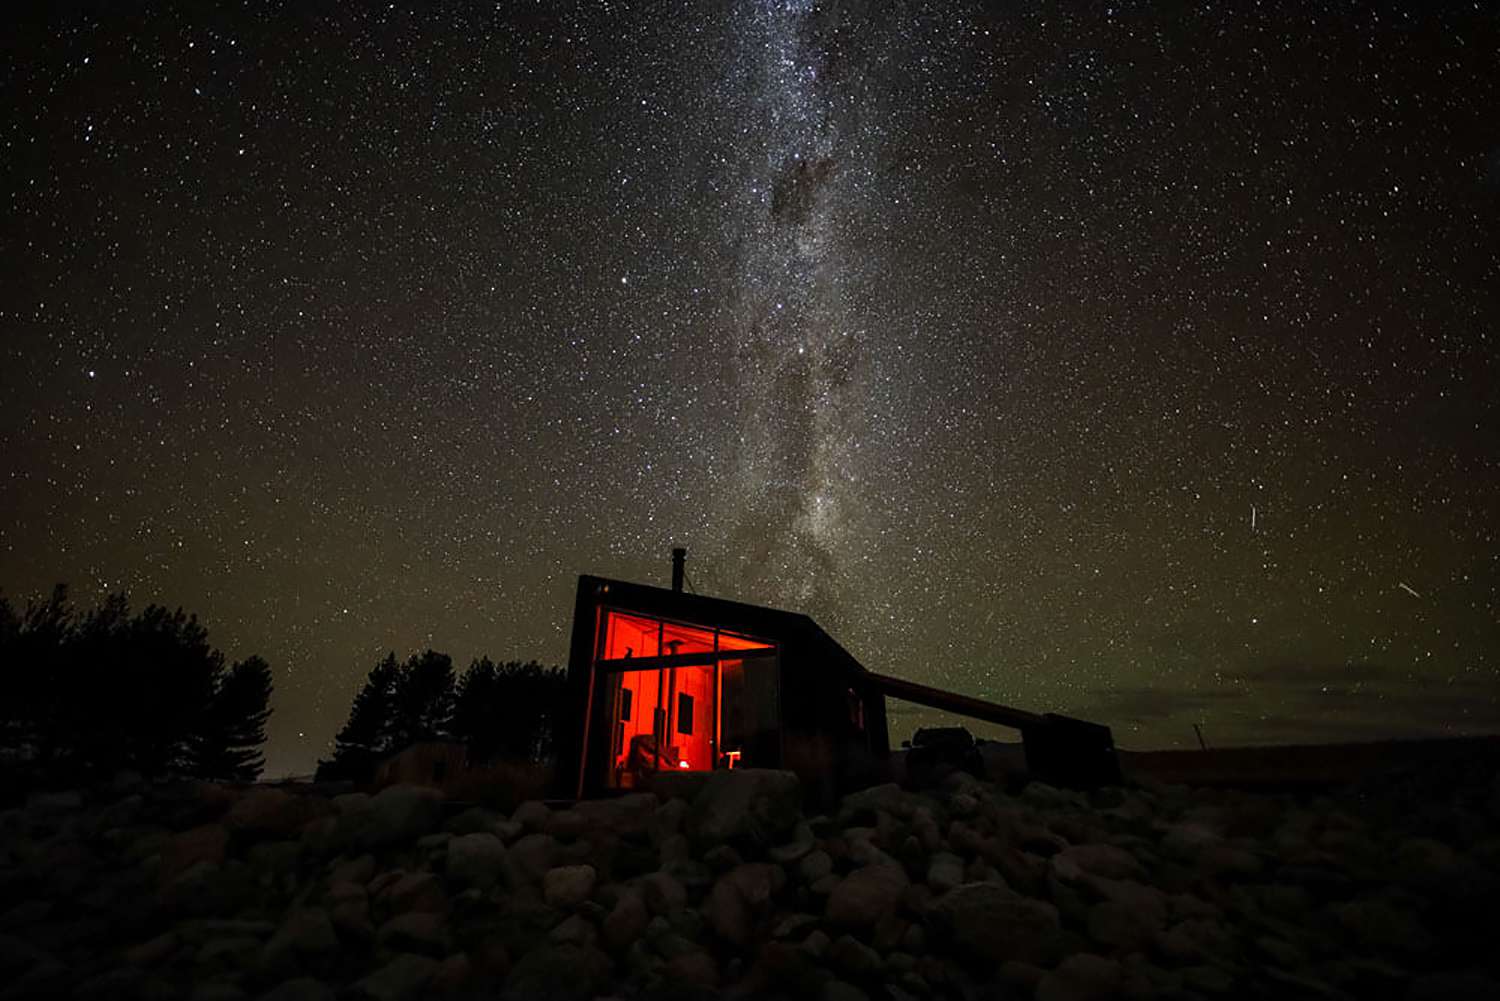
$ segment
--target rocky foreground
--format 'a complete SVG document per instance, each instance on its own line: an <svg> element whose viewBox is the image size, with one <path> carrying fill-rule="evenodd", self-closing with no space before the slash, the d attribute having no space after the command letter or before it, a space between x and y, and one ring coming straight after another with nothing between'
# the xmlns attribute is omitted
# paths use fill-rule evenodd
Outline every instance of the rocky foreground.
<svg viewBox="0 0 1500 1001"><path fill-rule="evenodd" d="M317 999L739 997L857 999L1334 998L1500 998L1500 777L1481 766L1312 800L1152 785L1079 794L1030 783L1016 796L960 773L920 795L889 784L847 796L829 815L803 817L795 775L767 771L717 772L690 802L641 794L558 809L530 801L509 814L452 803L418 786L330 796L309 789L124 783L104 792L45 794L0 815L0 998Z"/></svg>

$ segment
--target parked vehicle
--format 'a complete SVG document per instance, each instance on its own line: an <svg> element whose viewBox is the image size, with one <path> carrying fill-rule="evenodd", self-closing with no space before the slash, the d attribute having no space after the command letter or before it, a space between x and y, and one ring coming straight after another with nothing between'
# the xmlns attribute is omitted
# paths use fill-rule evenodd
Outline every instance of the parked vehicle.
<svg viewBox="0 0 1500 1001"><path fill-rule="evenodd" d="M902 741L906 749L906 773L908 785L918 788L936 785L954 771L965 771L978 778L984 778L985 770L978 744L972 734L963 726L918 728L910 741Z"/></svg>

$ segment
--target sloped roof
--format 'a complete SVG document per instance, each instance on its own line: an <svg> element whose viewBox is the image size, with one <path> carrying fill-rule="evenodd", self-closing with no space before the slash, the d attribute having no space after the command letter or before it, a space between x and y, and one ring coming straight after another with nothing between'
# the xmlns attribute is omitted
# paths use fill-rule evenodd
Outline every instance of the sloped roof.
<svg viewBox="0 0 1500 1001"><path fill-rule="evenodd" d="M844 669L865 674L870 672L811 618L801 613L635 583L585 575L579 577L579 592L593 595L596 603L692 624L711 625L727 631L741 633L816 652Z"/></svg>

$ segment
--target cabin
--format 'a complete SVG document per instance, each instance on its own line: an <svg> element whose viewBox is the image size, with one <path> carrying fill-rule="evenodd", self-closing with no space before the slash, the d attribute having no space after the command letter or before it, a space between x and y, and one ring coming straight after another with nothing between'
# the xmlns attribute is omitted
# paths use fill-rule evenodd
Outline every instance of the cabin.
<svg viewBox="0 0 1500 1001"><path fill-rule="evenodd" d="M656 773L748 768L782 768L797 771L812 799L880 780L889 750L883 699L864 668L806 615L682 592L682 553L675 553L672 590L589 576L579 578L567 680L577 732L559 741L558 776L568 797L586 798L643 788Z"/></svg>
<svg viewBox="0 0 1500 1001"><path fill-rule="evenodd" d="M398 784L412 784L444 789L468 768L467 754L464 744L454 741L433 740L415 743L386 758L377 766L374 783L377 788Z"/></svg>
<svg viewBox="0 0 1500 1001"><path fill-rule="evenodd" d="M559 740L555 787L559 797L584 799L660 786L666 775L740 768L779 768L797 772L810 801L828 803L844 792L888 780L890 747L885 701L886 695L1021 729L1030 773L1059 785L1088 786L1120 781L1109 728L1052 714L1038 715L870 672L806 615L683 592L683 549L673 551L673 587L669 589L584 575L578 581L567 681L569 702L577 707Z"/></svg>

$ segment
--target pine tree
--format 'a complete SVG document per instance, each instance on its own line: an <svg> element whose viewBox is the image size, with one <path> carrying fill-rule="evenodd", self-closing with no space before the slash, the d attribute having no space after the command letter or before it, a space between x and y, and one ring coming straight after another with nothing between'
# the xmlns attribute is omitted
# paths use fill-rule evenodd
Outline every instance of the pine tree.
<svg viewBox="0 0 1500 1001"><path fill-rule="evenodd" d="M68 731L69 697L66 678L76 678L73 653L78 637L78 626L67 586L59 582L45 602L31 601L8 637L4 667L6 715L15 721L10 735L15 748L27 756L34 756L44 769L52 770L59 761L69 761L74 757Z"/></svg>
<svg viewBox="0 0 1500 1001"><path fill-rule="evenodd" d="M266 740L265 725L271 713L269 703L273 688L270 668L262 658L252 657L235 664L217 680L213 697L203 717L203 724L193 743L190 770L198 776L212 780L250 782L258 777L264 766L264 756L260 748Z"/></svg>
<svg viewBox="0 0 1500 1001"><path fill-rule="evenodd" d="M452 730L454 736L466 742L471 760L487 761L497 757L541 762L550 756L564 689L564 673L558 668L548 669L536 662L511 661L497 666L486 658L473 663L460 682L454 708Z"/></svg>
<svg viewBox="0 0 1500 1001"><path fill-rule="evenodd" d="M80 618L68 604L66 587L59 585L46 602L30 603L24 615L17 615L7 602L0 601L0 745L9 760L34 763L27 766L42 783L76 782L126 768L154 774L193 772L219 777L253 776L261 760L255 746L263 742L270 678L264 662L254 657L225 674L222 654L209 645L206 629L191 614L154 605L132 616L125 594L115 594Z"/></svg>
<svg viewBox="0 0 1500 1001"><path fill-rule="evenodd" d="M335 751L331 760L319 763L318 776L325 779L344 778L362 781L372 777L375 763L392 749L391 719L396 682L402 670L392 651L370 671L365 682L354 699L348 721L335 737Z"/></svg>
<svg viewBox="0 0 1500 1001"><path fill-rule="evenodd" d="M496 666L488 657L474 660L459 680L455 696L451 727L452 736L466 744L469 760L476 762L488 762L496 755L500 742L500 733L493 718L493 709L498 677Z"/></svg>
<svg viewBox="0 0 1500 1001"><path fill-rule="evenodd" d="M394 687L391 717L392 751L397 751L416 743L448 735L454 704L454 673L450 656L429 650L420 655L414 655L402 666Z"/></svg>

